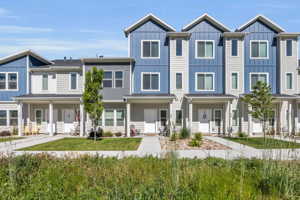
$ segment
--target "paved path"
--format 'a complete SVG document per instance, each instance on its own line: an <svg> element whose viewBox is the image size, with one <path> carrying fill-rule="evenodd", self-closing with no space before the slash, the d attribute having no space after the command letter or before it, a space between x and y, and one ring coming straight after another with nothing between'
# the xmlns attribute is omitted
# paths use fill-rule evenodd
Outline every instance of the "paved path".
<svg viewBox="0 0 300 200"><path fill-rule="evenodd" d="M149 155L159 156L162 152L158 136L144 136L140 145L138 149L139 154L144 156Z"/></svg>

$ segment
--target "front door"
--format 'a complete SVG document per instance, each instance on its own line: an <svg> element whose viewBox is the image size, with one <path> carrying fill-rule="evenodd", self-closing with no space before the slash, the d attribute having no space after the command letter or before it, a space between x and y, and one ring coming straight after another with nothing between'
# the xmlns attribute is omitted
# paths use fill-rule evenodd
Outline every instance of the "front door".
<svg viewBox="0 0 300 200"><path fill-rule="evenodd" d="M156 133L156 128L157 114L157 110L155 109L144 109L144 133Z"/></svg>
<svg viewBox="0 0 300 200"><path fill-rule="evenodd" d="M63 112L64 129L65 134L66 133L70 133L74 127L75 117L75 113L74 109L64 109Z"/></svg>
<svg viewBox="0 0 300 200"><path fill-rule="evenodd" d="M211 109L199 109L198 114L199 112L199 131L203 133L210 133L210 127L211 113Z"/></svg>
<svg viewBox="0 0 300 200"><path fill-rule="evenodd" d="M222 110L220 109L214 109L214 126L213 128L215 133L219 133L219 134L221 133L222 123Z"/></svg>

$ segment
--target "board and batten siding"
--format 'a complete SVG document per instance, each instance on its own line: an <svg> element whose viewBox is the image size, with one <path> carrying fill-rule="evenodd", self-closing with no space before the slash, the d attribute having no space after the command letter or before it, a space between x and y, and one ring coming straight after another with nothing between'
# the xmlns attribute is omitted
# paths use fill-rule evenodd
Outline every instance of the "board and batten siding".
<svg viewBox="0 0 300 200"><path fill-rule="evenodd" d="M56 88L57 83L57 79L55 78L56 74L54 73L47 73L48 75L48 90L43 90L43 74L46 74L42 72L32 72L30 78L31 76L31 93L34 94L53 94L57 92L57 86Z"/></svg>

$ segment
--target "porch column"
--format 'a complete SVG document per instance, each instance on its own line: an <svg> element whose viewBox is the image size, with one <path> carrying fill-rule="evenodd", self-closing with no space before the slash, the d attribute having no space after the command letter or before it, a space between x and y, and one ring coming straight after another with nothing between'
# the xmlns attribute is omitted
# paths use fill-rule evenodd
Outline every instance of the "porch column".
<svg viewBox="0 0 300 200"><path fill-rule="evenodd" d="M30 112L31 108L30 109L31 105L31 104L28 103L27 106L27 110L28 108L27 113L27 124L28 128L30 124L30 114L31 116Z"/></svg>
<svg viewBox="0 0 300 200"><path fill-rule="evenodd" d="M224 135L229 134L230 122L230 114L231 116L230 112L231 112L230 106L231 102L229 101L225 103L225 113L224 117L225 115L225 120L224 120L225 122L224 127L225 131L224 129Z"/></svg>
<svg viewBox="0 0 300 200"><path fill-rule="evenodd" d="M288 135L290 136L292 132L292 103L290 102L288 102Z"/></svg>
<svg viewBox="0 0 300 200"><path fill-rule="evenodd" d="M298 131L298 104L299 103L295 102L294 109L294 116L295 114L294 119L294 134L296 135Z"/></svg>
<svg viewBox="0 0 300 200"><path fill-rule="evenodd" d="M51 101L49 104L49 120L50 130L49 134L50 136L54 136L53 123L53 104Z"/></svg>
<svg viewBox="0 0 300 200"><path fill-rule="evenodd" d="M172 102L170 102L169 105L169 120L170 124L169 122L169 127L170 131L169 129L170 136L172 134L173 128L174 122L173 124L174 121L172 117L173 117L172 114Z"/></svg>
<svg viewBox="0 0 300 200"><path fill-rule="evenodd" d="M253 126L252 118L252 114L251 116L250 111L252 111L252 108L249 104L248 106L248 135L250 136L254 135L252 133L252 124Z"/></svg>
<svg viewBox="0 0 300 200"><path fill-rule="evenodd" d="M192 128L193 116L193 105L191 101L189 103L189 126L190 132L192 132Z"/></svg>
<svg viewBox="0 0 300 200"><path fill-rule="evenodd" d="M126 107L126 136L129 137L130 137L130 117L131 119L130 114L131 108L131 104L127 102Z"/></svg>
<svg viewBox="0 0 300 200"><path fill-rule="evenodd" d="M18 107L18 135L21 136L23 135L23 119L22 121L23 116L23 112L22 107L23 109L23 104L19 102Z"/></svg>
<svg viewBox="0 0 300 200"><path fill-rule="evenodd" d="M80 103L80 136L83 137L84 135L84 121L85 123L84 114L84 107L82 103Z"/></svg>

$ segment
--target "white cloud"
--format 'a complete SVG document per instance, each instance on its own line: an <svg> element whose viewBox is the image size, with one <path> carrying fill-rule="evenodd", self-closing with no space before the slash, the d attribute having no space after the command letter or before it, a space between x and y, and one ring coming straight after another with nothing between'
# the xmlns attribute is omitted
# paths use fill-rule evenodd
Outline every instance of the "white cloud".
<svg viewBox="0 0 300 200"><path fill-rule="evenodd" d="M24 26L8 25L0 25L0 33L35 33L48 32L52 32L53 30L54 29L48 28L31 27Z"/></svg>
<svg viewBox="0 0 300 200"><path fill-rule="evenodd" d="M79 32L84 33L104 33L104 31L103 30L99 30L87 29L82 29L80 30L79 31Z"/></svg>
<svg viewBox="0 0 300 200"><path fill-rule="evenodd" d="M12 15L10 11L4 8L0 8L0 17L3 18L11 18L15 19L19 17L18 16Z"/></svg>

